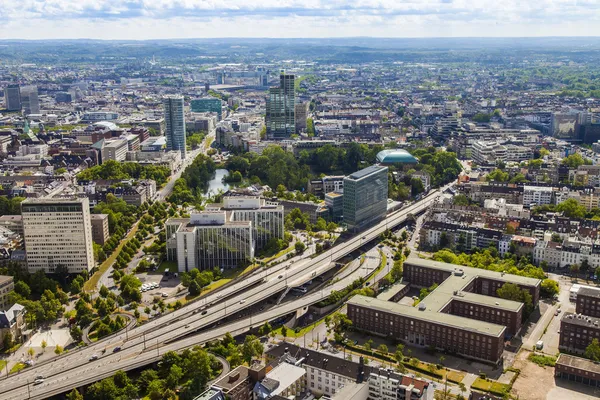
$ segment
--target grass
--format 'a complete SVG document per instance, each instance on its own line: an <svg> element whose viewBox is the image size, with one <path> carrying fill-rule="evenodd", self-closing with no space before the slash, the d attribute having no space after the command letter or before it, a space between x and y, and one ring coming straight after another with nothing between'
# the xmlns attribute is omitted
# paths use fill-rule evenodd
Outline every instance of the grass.
<svg viewBox="0 0 600 400"><path fill-rule="evenodd" d="M97 332L95 331L91 333L90 332L89 336L88 336L91 342L96 342L98 341Z"/></svg>
<svg viewBox="0 0 600 400"><path fill-rule="evenodd" d="M16 373L22 370L26 367L26 364L20 362L16 364L10 369L10 373Z"/></svg>
<svg viewBox="0 0 600 400"><path fill-rule="evenodd" d="M0 372L1 372L7 367L5 366L9 363L5 360L0 360Z"/></svg>
<svg viewBox="0 0 600 400"><path fill-rule="evenodd" d="M223 278L213 282L207 286L202 289L201 294L202 295L206 294L221 287L222 286L233 280L229 278Z"/></svg>
<svg viewBox="0 0 600 400"><path fill-rule="evenodd" d="M113 252L100 266L94 275L84 284L83 291L86 292L90 292L95 290L99 281L101 276L105 273L116 260L121 250L127 241L133 237L136 233L138 229L138 224L137 222L128 235L122 240L117 248Z"/></svg>
<svg viewBox="0 0 600 400"><path fill-rule="evenodd" d="M5 354L10 354L15 352L23 345L20 343L16 343L14 346L9 349L3 349L2 353Z"/></svg>
<svg viewBox="0 0 600 400"><path fill-rule="evenodd" d="M502 396L510 391L510 385L504 384L497 382L489 380L482 379L481 377L478 377L471 386L472 389L474 389L485 392L488 392Z"/></svg>
<svg viewBox="0 0 600 400"><path fill-rule="evenodd" d="M448 370L446 376L447 380L452 382L459 383L465 378L466 374L458 371L452 370Z"/></svg>
<svg viewBox="0 0 600 400"><path fill-rule="evenodd" d="M164 274L164 273L167 269L172 270L170 269L174 268L174 271L179 269L178 268L177 263L174 261L162 261L160 265L155 272L155 273L159 273Z"/></svg>
<svg viewBox="0 0 600 400"><path fill-rule="evenodd" d="M528 355L528 360L540 366L541 367L549 366L550 367L554 367L556 363L556 357L543 355L541 354L532 353Z"/></svg>

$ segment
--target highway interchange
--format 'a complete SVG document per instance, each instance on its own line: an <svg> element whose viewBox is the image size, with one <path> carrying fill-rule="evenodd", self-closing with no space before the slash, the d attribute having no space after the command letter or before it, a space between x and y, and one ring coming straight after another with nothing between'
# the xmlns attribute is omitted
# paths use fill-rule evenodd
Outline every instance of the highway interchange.
<svg viewBox="0 0 600 400"><path fill-rule="evenodd" d="M235 283L194 302L189 303L181 309L152 320L145 324L68 353L49 361L26 369L17 374L12 374L0 382L0 397L5 400L32 399L42 399L68 391L73 388L83 386L112 375L118 370L131 370L156 361L167 351L178 351L216 339L227 333L239 334L264 323L306 308L328 296L334 290L339 290L347 286L354 278L350 276L321 289L254 315L221 325L222 320L289 288L304 283L334 267L333 261L340 259L378 237L381 233L406 221L409 214L415 215L426 210L438 197L441 191L435 190L421 200L388 215L386 219L347 241L341 243L313 258L306 258L296 262L288 261L264 270L260 270ZM38 385L31 384L39 376L43 376L45 381ZM89 361L91 355L98 355L98 360ZM112 353L116 346L123 348L120 352ZM215 325L198 333L193 332Z"/></svg>

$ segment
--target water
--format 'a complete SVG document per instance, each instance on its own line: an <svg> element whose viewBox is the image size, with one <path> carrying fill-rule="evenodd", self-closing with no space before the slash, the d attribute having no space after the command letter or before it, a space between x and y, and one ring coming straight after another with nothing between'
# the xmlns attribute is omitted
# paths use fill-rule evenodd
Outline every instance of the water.
<svg viewBox="0 0 600 400"><path fill-rule="evenodd" d="M221 180L228 175L228 171L225 169L216 169L214 176L208 183L208 189L205 194L212 196L218 193L220 191L218 190L227 191L229 188L231 186Z"/></svg>

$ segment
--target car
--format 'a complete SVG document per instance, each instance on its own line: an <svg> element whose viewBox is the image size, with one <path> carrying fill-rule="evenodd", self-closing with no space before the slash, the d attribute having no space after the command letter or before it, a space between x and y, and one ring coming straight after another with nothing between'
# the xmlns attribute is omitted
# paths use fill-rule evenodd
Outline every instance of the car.
<svg viewBox="0 0 600 400"><path fill-rule="evenodd" d="M33 383L34 385L38 385L44 382L44 379L42 378L40 379L35 379Z"/></svg>
<svg viewBox="0 0 600 400"><path fill-rule="evenodd" d="M189 329L189 324L188 326L187 324L183 327L187 329L188 327Z"/></svg>
<svg viewBox="0 0 600 400"><path fill-rule="evenodd" d="M39 375L38 377L37 375L35 379L44 379L46 378L42 375Z"/></svg>
<svg viewBox="0 0 600 400"><path fill-rule="evenodd" d="M203 310L201 314L202 315L206 315L207 314L207 310Z"/></svg>
<svg viewBox="0 0 600 400"><path fill-rule="evenodd" d="M245 300L240 300L239 304L244 304L245 302Z"/></svg>
<svg viewBox="0 0 600 400"><path fill-rule="evenodd" d="M32 366L33 364L33 360L26 360L25 359L24 364L28 366Z"/></svg>
<svg viewBox="0 0 600 400"><path fill-rule="evenodd" d="M167 293L163 292L162 295L163 298L165 298L169 296Z"/></svg>
<svg viewBox="0 0 600 400"><path fill-rule="evenodd" d="M363 236L362 239L365 240L366 238L366 236Z"/></svg>
<svg viewBox="0 0 600 400"><path fill-rule="evenodd" d="M279 275L278 278L278 279L282 279L283 277L283 275Z"/></svg>
<svg viewBox="0 0 600 400"><path fill-rule="evenodd" d="M98 360L99 356L98 358L98 355L94 354L89 358L89 361L93 361Z"/></svg>
<svg viewBox="0 0 600 400"><path fill-rule="evenodd" d="M559 313L557 310L554 315L557 316L559 315Z"/></svg>
<svg viewBox="0 0 600 400"><path fill-rule="evenodd" d="M122 347L118 346L113 349L113 353L115 353L121 351L121 348Z"/></svg>

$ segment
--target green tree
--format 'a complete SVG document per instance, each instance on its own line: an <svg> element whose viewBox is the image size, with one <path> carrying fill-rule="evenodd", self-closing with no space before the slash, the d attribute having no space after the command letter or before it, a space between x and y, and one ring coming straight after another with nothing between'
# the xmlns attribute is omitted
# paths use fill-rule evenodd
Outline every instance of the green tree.
<svg viewBox="0 0 600 400"><path fill-rule="evenodd" d="M76 388L74 388L71 392L66 395L66 399L69 400L84 400L84 398Z"/></svg>
<svg viewBox="0 0 600 400"><path fill-rule="evenodd" d="M542 295L548 297L552 297L560 292L559 287L559 285L557 281L550 279L544 279L541 284L540 290Z"/></svg>
<svg viewBox="0 0 600 400"><path fill-rule="evenodd" d="M386 355L388 354L388 348L385 344L381 344L378 346L378 350L381 354Z"/></svg>
<svg viewBox="0 0 600 400"><path fill-rule="evenodd" d="M301 241L296 241L294 247L295 245L295 250L297 254L301 254L306 248L306 245Z"/></svg>
<svg viewBox="0 0 600 400"><path fill-rule="evenodd" d="M574 153L564 158L563 159L561 163L566 166L570 168L575 169L582 165L591 165L592 161L581 156L582 155L578 153Z"/></svg>
<svg viewBox="0 0 600 400"><path fill-rule="evenodd" d="M263 354L264 348L261 342L256 336L252 335L247 335L244 342L241 346L241 351L243 359L250 365L252 358L260 356Z"/></svg>
<svg viewBox="0 0 600 400"><path fill-rule="evenodd" d="M24 298L25 299L29 299L29 298L31 294L31 290L29 286L23 281L17 281L14 287L14 291Z"/></svg>
<svg viewBox="0 0 600 400"><path fill-rule="evenodd" d="M588 358L596 362L600 361L600 344L597 338L594 338L591 343L587 346L584 354L586 358Z"/></svg>
<svg viewBox="0 0 600 400"><path fill-rule="evenodd" d="M471 203L470 202L467 196L463 194L459 194L453 197L453 203L454 205L463 206L467 206Z"/></svg>
<svg viewBox="0 0 600 400"><path fill-rule="evenodd" d="M581 219L585 217L586 213L586 208L578 203L577 200L571 198L564 201L557 205L556 211L562 212L564 216L571 218L577 218Z"/></svg>
<svg viewBox="0 0 600 400"><path fill-rule="evenodd" d="M182 368L177 365L172 365L169 371L169 373L165 381L166 385L167 388L171 389L175 389L184 375Z"/></svg>

